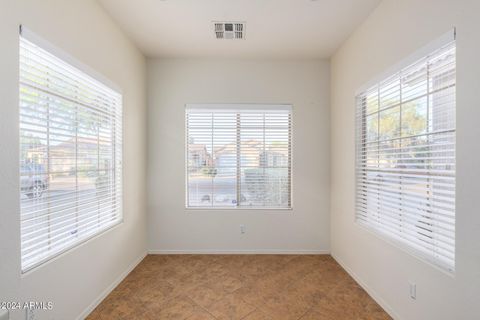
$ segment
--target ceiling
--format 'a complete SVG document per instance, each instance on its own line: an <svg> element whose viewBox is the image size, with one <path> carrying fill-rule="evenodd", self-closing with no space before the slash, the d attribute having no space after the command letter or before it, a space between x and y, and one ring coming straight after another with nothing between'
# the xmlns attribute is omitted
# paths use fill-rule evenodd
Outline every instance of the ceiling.
<svg viewBox="0 0 480 320"><path fill-rule="evenodd" d="M98 0L101 4L147 57L225 57L248 58L329 58L341 44L370 13L379 4L380 0L206 0ZM246 21L245 40L220 40L215 38L212 21Z"/></svg>

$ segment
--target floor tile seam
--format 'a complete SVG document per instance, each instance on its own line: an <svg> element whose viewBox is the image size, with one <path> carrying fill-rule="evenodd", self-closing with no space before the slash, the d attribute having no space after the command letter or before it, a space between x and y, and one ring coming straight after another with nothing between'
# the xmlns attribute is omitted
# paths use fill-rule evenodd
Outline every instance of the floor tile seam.
<svg viewBox="0 0 480 320"><path fill-rule="evenodd" d="M209 315L213 317L213 319L218 320L217 317L216 317L207 310L197 303L192 299L190 297L186 296L190 303L192 303L193 307L194 310L196 306L197 307L208 313ZM189 315L185 318L182 320L188 320L189 316L190 318L194 312L191 312L193 313Z"/></svg>
<svg viewBox="0 0 480 320"><path fill-rule="evenodd" d="M207 309L203 307L199 304L192 299L194 298L192 298L187 294L189 293L185 293L186 296L190 299L197 305L203 309L207 310ZM225 293L227 294L222 295L220 298L216 299L213 300L212 303L215 303L221 300L227 295L230 293ZM195 287L195 289L201 286L200 284L198 287Z"/></svg>
<svg viewBox="0 0 480 320"><path fill-rule="evenodd" d="M243 297L240 297L240 299L241 301L249 306L254 308L254 311L258 309L260 309L257 306L253 305L250 303L246 301L245 301ZM233 294L237 293L238 295L238 292L236 292L243 288L244 287L240 287L242 288L239 288L235 290L231 293L229 294ZM252 314L253 312L253 311L251 312ZM251 291L250 289L249 291Z"/></svg>
<svg viewBox="0 0 480 320"><path fill-rule="evenodd" d="M310 312L313 311L314 307L312 306L309 308L298 318L295 320L300 320L306 315Z"/></svg>
<svg viewBox="0 0 480 320"><path fill-rule="evenodd" d="M217 317L212 314L209 310L200 305L194 301L193 301L195 305L201 309L206 312L216 320L218 319Z"/></svg>
<svg viewBox="0 0 480 320"><path fill-rule="evenodd" d="M238 320L243 320L245 319L252 314L257 311L259 311L259 309L255 307L255 309L240 319Z"/></svg>

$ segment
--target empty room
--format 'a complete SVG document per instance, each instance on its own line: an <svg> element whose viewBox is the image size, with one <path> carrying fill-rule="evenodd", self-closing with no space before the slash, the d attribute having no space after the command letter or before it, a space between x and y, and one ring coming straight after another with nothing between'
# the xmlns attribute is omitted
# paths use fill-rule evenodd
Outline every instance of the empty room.
<svg viewBox="0 0 480 320"><path fill-rule="evenodd" d="M0 0L0 320L476 320L480 318L480 159L480 0Z"/></svg>

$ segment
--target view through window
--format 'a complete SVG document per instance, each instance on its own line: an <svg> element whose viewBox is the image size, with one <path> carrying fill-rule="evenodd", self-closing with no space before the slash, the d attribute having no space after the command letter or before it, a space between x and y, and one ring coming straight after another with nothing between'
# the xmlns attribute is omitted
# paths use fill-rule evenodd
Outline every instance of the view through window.
<svg viewBox="0 0 480 320"><path fill-rule="evenodd" d="M453 272L455 264L455 142L456 127L455 123L456 59L455 40L451 40L434 49L427 55L368 88L357 96L357 138L356 171L357 178L356 220L405 245L429 261Z"/></svg>
<svg viewBox="0 0 480 320"><path fill-rule="evenodd" d="M20 86L19 90L20 120L21 252L22 270L26 271L86 239L104 230L121 221L122 215L122 96L118 93L25 38L20 36Z"/></svg>
<svg viewBox="0 0 480 320"><path fill-rule="evenodd" d="M187 148L187 207L272 208L291 208L291 106L249 105L200 106L190 105L186 110Z"/></svg>

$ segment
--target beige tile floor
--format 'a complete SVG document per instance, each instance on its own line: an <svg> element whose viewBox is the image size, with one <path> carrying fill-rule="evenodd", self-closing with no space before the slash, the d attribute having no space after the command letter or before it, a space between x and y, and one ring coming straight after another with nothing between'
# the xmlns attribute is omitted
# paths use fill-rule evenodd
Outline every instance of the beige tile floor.
<svg viewBox="0 0 480 320"><path fill-rule="evenodd" d="M391 319L375 301L328 255L148 255L89 316L87 320L160 319L219 320L229 319L236 320L370 320Z"/></svg>

